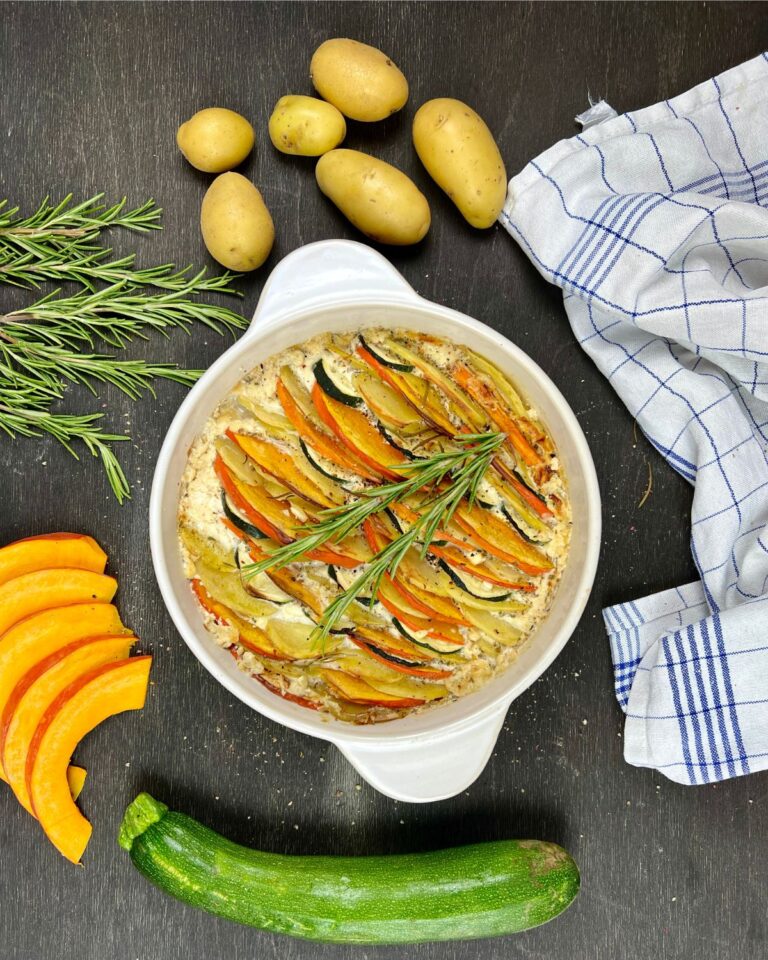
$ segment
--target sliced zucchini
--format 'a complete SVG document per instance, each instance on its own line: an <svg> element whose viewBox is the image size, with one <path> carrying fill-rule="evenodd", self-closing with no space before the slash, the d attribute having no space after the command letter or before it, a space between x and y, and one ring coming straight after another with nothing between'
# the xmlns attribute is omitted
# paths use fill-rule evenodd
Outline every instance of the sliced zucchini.
<svg viewBox="0 0 768 960"><path fill-rule="evenodd" d="M345 481L341 478L327 471L321 466L310 452L306 444L302 438L299 439L299 444L306 459L313 468L322 475L338 484L342 485Z"/></svg>
<svg viewBox="0 0 768 960"><path fill-rule="evenodd" d="M341 390L330 377L326 371L322 358L313 365L313 372L317 381L324 393L325 393L333 399L350 407L356 407L362 405L362 398L348 394Z"/></svg>
<svg viewBox="0 0 768 960"><path fill-rule="evenodd" d="M497 595L492 595L486 596L474 593L466 583L452 567L442 559L438 559L438 566L449 576L451 580L466 596L477 600L481 600L485 603L502 603L510 598L512 592L507 592Z"/></svg>
<svg viewBox="0 0 768 960"><path fill-rule="evenodd" d="M398 631L404 638L417 645L423 648L439 654L447 655L461 653L462 647L450 643L433 637L424 638L407 629L397 618L393 618L393 624Z"/></svg>
<svg viewBox="0 0 768 960"><path fill-rule="evenodd" d="M226 518L240 530L252 539L268 539L264 533L252 524L245 520L230 507L225 493L222 490L221 497L222 507Z"/></svg>
<svg viewBox="0 0 768 960"><path fill-rule="evenodd" d="M406 364L388 359L384 357L365 340L361 333L359 339L362 346L380 364L391 369L402 372L413 372L413 365Z"/></svg>

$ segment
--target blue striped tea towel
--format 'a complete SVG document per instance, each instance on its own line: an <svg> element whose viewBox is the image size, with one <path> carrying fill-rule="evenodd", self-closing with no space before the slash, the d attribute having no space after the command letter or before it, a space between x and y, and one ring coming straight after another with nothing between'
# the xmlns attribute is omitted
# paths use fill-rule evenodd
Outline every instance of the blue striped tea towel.
<svg viewBox="0 0 768 960"><path fill-rule="evenodd" d="M615 388L648 438L671 466L694 485L691 549L701 580L639 600L604 610L614 664L616 696L626 713L625 760L655 769L685 785L709 782L768 768L768 208L768 55L763 55L669 100L639 111L605 119L551 148L512 179L501 221L545 278L563 288L565 306L576 338Z"/></svg>

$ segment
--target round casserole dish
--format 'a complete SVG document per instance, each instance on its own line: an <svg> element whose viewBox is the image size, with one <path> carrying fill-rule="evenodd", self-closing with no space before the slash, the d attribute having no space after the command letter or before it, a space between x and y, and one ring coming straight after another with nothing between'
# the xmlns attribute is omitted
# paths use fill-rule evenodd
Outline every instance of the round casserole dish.
<svg viewBox="0 0 768 960"><path fill-rule="evenodd" d="M511 342L479 321L421 298L383 257L363 244L347 241L325 241L304 246L282 260L268 279L248 331L202 377L187 396L172 423L156 464L150 507L150 537L155 572L165 604L185 642L208 671L232 693L260 713L291 728L333 743L372 786L392 798L410 802L432 802L458 794L477 778L489 759L510 703L529 687L553 661L574 631L586 604L596 572L601 527L600 496L593 463L584 435L563 396L542 370ZM549 610L508 669L472 694L417 715L359 728L309 710L276 696L238 669L229 652L215 645L205 628L198 604L183 573L177 533L178 498L189 448L218 404L244 375L269 356L321 333L385 326L399 327L444 337L466 344L494 361L537 409L553 438L568 480L573 519L569 557Z"/></svg>

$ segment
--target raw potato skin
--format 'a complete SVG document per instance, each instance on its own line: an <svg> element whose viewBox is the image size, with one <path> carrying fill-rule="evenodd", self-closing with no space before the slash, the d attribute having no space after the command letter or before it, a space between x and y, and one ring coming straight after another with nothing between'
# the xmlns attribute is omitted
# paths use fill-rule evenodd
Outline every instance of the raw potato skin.
<svg viewBox="0 0 768 960"><path fill-rule="evenodd" d="M314 97L299 95L286 95L277 102L269 121L269 134L274 147L283 153L302 156L320 156L337 147L346 137L346 123L340 111L332 104Z"/></svg>
<svg viewBox="0 0 768 960"><path fill-rule="evenodd" d="M413 141L417 154L431 177L448 195L468 222L474 227L482 229L492 226L498 218L506 198L507 178L504 163L496 143L487 125L474 110L460 101L448 98L439 98L428 101L419 108L413 121Z"/></svg>
<svg viewBox="0 0 768 960"><path fill-rule="evenodd" d="M234 172L221 174L215 179L204 196L201 211L201 230L205 244L211 256L226 268L239 272L251 271L262 265L271 251L274 240L274 223L258 189L244 177Z"/></svg>
<svg viewBox="0 0 768 960"><path fill-rule="evenodd" d="M322 97L337 107L346 116L357 121L372 122L382 120L401 109L407 101L409 92L406 78L386 54L374 47L351 39L337 38L325 41L315 52L311 60L310 71L313 84Z"/></svg>
<svg viewBox="0 0 768 960"><path fill-rule="evenodd" d="M223 108L207 108L197 112L177 130L177 145L190 164L203 172L220 173L238 166L252 150L255 138L252 126L245 118L233 111Z"/></svg>
<svg viewBox="0 0 768 960"><path fill-rule="evenodd" d="M377 242L393 245L407 245L416 243L424 237L430 227L431 215L427 200L412 181L398 169L379 159L356 150L341 149L331 151L319 159L316 168L316 177L320 189L360 231Z"/></svg>

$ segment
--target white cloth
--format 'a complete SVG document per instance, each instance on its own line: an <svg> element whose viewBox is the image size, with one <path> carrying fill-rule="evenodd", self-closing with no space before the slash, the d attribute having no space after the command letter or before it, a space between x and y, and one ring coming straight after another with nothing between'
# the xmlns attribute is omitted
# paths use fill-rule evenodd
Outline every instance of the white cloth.
<svg viewBox="0 0 768 960"><path fill-rule="evenodd" d="M545 278L561 287L573 332L667 462L694 485L691 548L701 581L604 610L614 662L617 698L626 712L625 757L632 764L656 768L673 780L695 785L768 767L768 291L768 55L763 55L665 102L591 125L580 135L556 144L512 179L501 221Z"/></svg>

